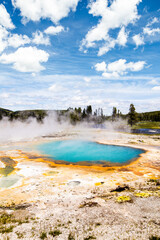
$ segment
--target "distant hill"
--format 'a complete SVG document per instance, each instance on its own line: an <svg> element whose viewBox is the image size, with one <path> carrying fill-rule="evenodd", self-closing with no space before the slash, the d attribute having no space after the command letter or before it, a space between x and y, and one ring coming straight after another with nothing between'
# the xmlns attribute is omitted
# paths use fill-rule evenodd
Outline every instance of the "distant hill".
<svg viewBox="0 0 160 240"><path fill-rule="evenodd" d="M4 117L8 117L12 114L10 113L13 113L13 111L7 109L1 108L0 109L0 120Z"/></svg>
<svg viewBox="0 0 160 240"><path fill-rule="evenodd" d="M160 111L154 111L150 112L138 113L137 114L138 121L149 121L156 122L160 122ZM121 114L121 118L126 119L128 118L128 114ZM109 116L110 120L112 117L113 116Z"/></svg>
<svg viewBox="0 0 160 240"><path fill-rule="evenodd" d="M0 108L0 120L4 117L8 117L8 118L10 121L15 120L19 120L24 121L31 117L36 118L38 122L42 122L43 120L47 115L47 111L45 110L31 110L17 111L13 111L6 109Z"/></svg>
<svg viewBox="0 0 160 240"><path fill-rule="evenodd" d="M157 122L160 121L160 111L152 111L154 112L150 112L138 113L139 122L140 121L153 121Z"/></svg>

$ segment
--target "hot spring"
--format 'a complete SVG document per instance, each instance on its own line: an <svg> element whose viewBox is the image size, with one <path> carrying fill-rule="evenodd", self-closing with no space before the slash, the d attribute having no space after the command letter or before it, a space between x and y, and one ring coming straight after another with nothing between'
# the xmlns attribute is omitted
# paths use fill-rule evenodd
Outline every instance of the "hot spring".
<svg viewBox="0 0 160 240"><path fill-rule="evenodd" d="M107 163L114 164L124 164L133 160L139 157L141 153L145 153L144 152L143 150L129 147L118 146L112 145L105 145L90 141L72 140L66 140L62 141L54 141L41 144L37 146L37 150L42 154L47 156L58 162L59 161L64 161L69 163L78 164L82 164L83 162L87 162L90 164L103 164Z"/></svg>

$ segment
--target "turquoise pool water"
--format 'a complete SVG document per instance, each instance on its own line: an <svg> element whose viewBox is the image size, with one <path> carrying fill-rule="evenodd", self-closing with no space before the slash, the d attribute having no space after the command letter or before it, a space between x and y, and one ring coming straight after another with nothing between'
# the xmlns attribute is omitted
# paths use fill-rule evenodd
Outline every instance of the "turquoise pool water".
<svg viewBox="0 0 160 240"><path fill-rule="evenodd" d="M107 145L99 144L95 142L88 141L72 140L68 140L64 141L56 141L45 143L38 145L37 150L43 154L48 156L54 159L55 160L60 160L72 163L85 162L102 163L106 162L123 164L135 158L137 158L140 154L144 152L143 150L128 147L124 147L112 145Z"/></svg>

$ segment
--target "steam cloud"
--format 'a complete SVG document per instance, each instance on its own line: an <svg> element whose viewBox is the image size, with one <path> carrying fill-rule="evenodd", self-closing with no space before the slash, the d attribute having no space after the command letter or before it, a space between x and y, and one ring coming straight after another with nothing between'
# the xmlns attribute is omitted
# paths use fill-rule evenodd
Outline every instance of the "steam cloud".
<svg viewBox="0 0 160 240"><path fill-rule="evenodd" d="M46 136L53 136L56 134L65 133L63 134L68 134L74 132L78 132L81 137L82 138L89 139L94 138L94 134L90 131L91 129L97 127L101 127L94 124L96 123L90 122L85 121L87 122L80 123L75 126L69 123L71 122L65 120L60 122L57 119L57 114L55 113L50 113L43 121L43 123L39 123L35 118L29 118L27 121L23 122L19 120L17 120L9 121L8 118L3 118L0 122L0 143L8 142L23 141L27 141L32 140L39 137ZM118 130L129 131L129 129L125 121L121 120L117 121L119 122L112 122L106 121L103 125L104 128L108 130L106 135L106 130L104 134L105 138L109 138L113 137L111 133L114 132L114 133Z"/></svg>

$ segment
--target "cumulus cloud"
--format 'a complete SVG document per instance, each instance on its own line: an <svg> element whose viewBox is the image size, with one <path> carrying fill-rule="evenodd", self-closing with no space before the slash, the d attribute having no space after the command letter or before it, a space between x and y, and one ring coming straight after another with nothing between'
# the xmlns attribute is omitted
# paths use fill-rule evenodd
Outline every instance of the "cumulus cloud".
<svg viewBox="0 0 160 240"><path fill-rule="evenodd" d="M88 4L89 12L89 13L93 15L94 16L101 17L101 18L96 26L92 27L92 29L90 30L82 41L82 44L81 49L85 48L95 47L97 42L102 41L104 42L104 45L100 48L99 53L99 55L102 55L108 51L112 48L114 48L116 44L118 44L124 47L127 41L127 33L125 33L125 28L128 24L132 23L133 24L139 17L137 9L137 5L143 0L113 0L111 4L109 6L109 1L103 0L97 0L95 1L90 1L89 6ZM115 29L117 29L120 28L120 31L116 39L111 38L110 34L109 36L109 31Z"/></svg>
<svg viewBox="0 0 160 240"><path fill-rule="evenodd" d="M113 62L109 64L108 65L108 69L109 71L114 72L115 71L119 73L123 73L127 70L134 71L139 71L143 69L145 64L145 62L144 61L132 62L126 63L128 62L124 59L120 59L120 60Z"/></svg>
<svg viewBox="0 0 160 240"><path fill-rule="evenodd" d="M152 20L146 25L149 27L156 23L160 22L159 21L157 17L156 17L152 18Z"/></svg>
<svg viewBox="0 0 160 240"><path fill-rule="evenodd" d="M32 43L31 42L31 41L29 37L25 35L19 34L21 35L15 34L10 33L7 29L0 25L0 53L1 53L8 47L10 47L17 48L26 44Z"/></svg>
<svg viewBox="0 0 160 240"><path fill-rule="evenodd" d="M123 27L122 27L118 35L117 39L117 43L122 46L125 46L127 42L128 35L129 34L125 32L125 28Z"/></svg>
<svg viewBox="0 0 160 240"><path fill-rule="evenodd" d="M47 34L54 35L56 35L61 32L64 31L64 27L60 25L61 26L58 26L54 27L56 26L51 26L47 28L44 32Z"/></svg>
<svg viewBox="0 0 160 240"><path fill-rule="evenodd" d="M0 53L4 51L4 50L7 46L7 41L6 40L8 36L8 32L5 28L0 25Z"/></svg>
<svg viewBox="0 0 160 240"><path fill-rule="evenodd" d="M144 45L144 37L139 34L133 36L133 40L136 45L137 48L142 45Z"/></svg>
<svg viewBox="0 0 160 240"><path fill-rule="evenodd" d="M43 62L47 62L49 57L49 54L43 50L40 50L35 47L22 47L13 53L9 54L2 54L0 57L0 63L7 64L12 64L12 67L16 70L22 72L29 72L33 73L34 72L38 72L45 69L41 64Z"/></svg>
<svg viewBox="0 0 160 240"><path fill-rule="evenodd" d="M9 14L8 13L4 5L2 4L0 4L0 25L1 25L6 28L9 29L13 29L15 28L14 24L13 24Z"/></svg>
<svg viewBox="0 0 160 240"><path fill-rule="evenodd" d="M97 72L98 71L106 72L107 68L107 66L105 62L103 60L103 62L95 64L95 68Z"/></svg>
<svg viewBox="0 0 160 240"><path fill-rule="evenodd" d="M149 36L153 36L157 33L160 33L160 28L152 28L152 29L148 27L144 27L146 28L143 28L143 33L149 35Z"/></svg>
<svg viewBox="0 0 160 240"><path fill-rule="evenodd" d="M124 46L126 45L128 37L128 33L125 32L125 28L123 27L122 27L119 32L118 37L117 35L117 39L114 39L108 36L106 37L106 41L103 45L103 46L99 48L98 55L99 56L101 56L108 52L112 49L117 45L125 47Z"/></svg>
<svg viewBox="0 0 160 240"><path fill-rule="evenodd" d="M50 41L49 37L44 36L44 34L40 31L36 31L38 32L33 33L33 38L32 42L35 44L40 45L40 44L45 45L50 45Z"/></svg>
<svg viewBox="0 0 160 240"><path fill-rule="evenodd" d="M17 48L26 44L29 44L31 41L28 36L24 35L12 34L8 37L8 46L10 46L16 48Z"/></svg>
<svg viewBox="0 0 160 240"><path fill-rule="evenodd" d="M145 27L143 27L143 29L142 33L137 34L132 37L134 44L135 42L136 48L137 48L142 45L143 45L148 42L152 42L156 40L157 40L157 38L153 38L153 36L155 36L159 34L160 34L160 28L158 27L154 27L152 26L156 24L160 22L159 21L157 17L152 18L148 23L147 23Z"/></svg>
<svg viewBox="0 0 160 240"><path fill-rule="evenodd" d="M38 31L32 34L33 38L32 39L27 36L28 35L17 34L13 34L7 30L7 29L0 25L0 53L2 53L6 48L10 47L17 48L21 46L23 46L27 44L31 44L32 43L38 45L42 44L44 45L48 45L50 44L50 40L48 36L44 36L44 34L42 32Z"/></svg>
<svg viewBox="0 0 160 240"><path fill-rule="evenodd" d="M138 34L133 36L132 38L134 43L136 44L136 48L137 48L142 45L143 45L148 42L152 42L157 41L160 33L160 28L155 26L159 23L159 19L157 17L153 17L146 25L147 26L143 27L143 31L142 32Z"/></svg>
<svg viewBox="0 0 160 240"><path fill-rule="evenodd" d="M117 78L126 74L130 71L132 72L136 72L141 71L144 67L146 63L145 61L132 62L126 63L128 62L124 59L119 59L118 61L114 61L114 62L108 64L108 65L104 62L96 64L95 67L96 71L101 71L103 72L102 76L106 78Z"/></svg>
<svg viewBox="0 0 160 240"><path fill-rule="evenodd" d="M160 91L160 85L158 86L156 86L151 89L154 91Z"/></svg>
<svg viewBox="0 0 160 240"><path fill-rule="evenodd" d="M39 21L40 19L44 19L48 18L49 19L56 24L63 18L68 16L69 12L71 11L75 11L79 0L35 0L26 0L28 1L20 0L12 0L12 5L13 3L14 7L19 8L24 19L35 21Z"/></svg>

